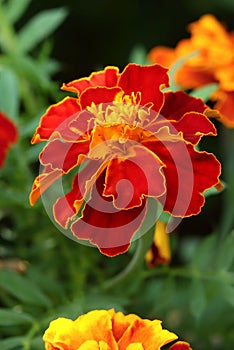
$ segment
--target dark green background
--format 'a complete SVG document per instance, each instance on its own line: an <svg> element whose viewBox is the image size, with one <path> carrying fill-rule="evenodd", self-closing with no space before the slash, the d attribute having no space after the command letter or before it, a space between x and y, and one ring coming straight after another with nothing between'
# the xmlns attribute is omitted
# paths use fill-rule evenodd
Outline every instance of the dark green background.
<svg viewBox="0 0 234 350"><path fill-rule="evenodd" d="M143 45L147 51L156 45L165 45L174 46L181 39L188 35L186 28L189 23L198 19L202 14L211 13L227 25L229 29L234 29L234 0L198 0L194 1L182 0L120 0L116 1L100 0L72 0L68 1L60 0L49 0L37 1L33 0L25 16L28 18L37 12L48 8L65 7L68 11L68 17L53 36L54 44L54 57L63 64L63 69L55 76L59 80L68 81L88 74L95 69L108 65L116 65L122 68L128 63L131 50L137 45Z"/></svg>

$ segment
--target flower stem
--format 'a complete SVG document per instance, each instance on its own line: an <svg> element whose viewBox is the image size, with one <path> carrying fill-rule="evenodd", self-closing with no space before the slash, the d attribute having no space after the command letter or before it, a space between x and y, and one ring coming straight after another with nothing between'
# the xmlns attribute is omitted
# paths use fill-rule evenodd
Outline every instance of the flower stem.
<svg viewBox="0 0 234 350"><path fill-rule="evenodd" d="M102 289L107 290L109 290L121 284L125 284L130 281L134 279L136 275L142 268L145 259L145 255L152 243L154 236L155 229L155 225L153 225L143 236L139 238L138 243L138 245L134 255L132 259L124 270L123 269L120 273L104 283L102 287Z"/></svg>

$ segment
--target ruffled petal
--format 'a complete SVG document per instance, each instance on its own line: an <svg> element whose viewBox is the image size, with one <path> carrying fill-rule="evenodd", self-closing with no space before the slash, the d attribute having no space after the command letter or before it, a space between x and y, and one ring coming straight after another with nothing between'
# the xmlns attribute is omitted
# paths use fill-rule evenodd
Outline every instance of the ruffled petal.
<svg viewBox="0 0 234 350"><path fill-rule="evenodd" d="M192 112L203 113L207 107L203 101L201 99L190 96L182 91L179 91L175 92L166 92L165 95L165 101L163 107L160 112L161 116L169 120L174 120L178 121L185 113Z"/></svg>
<svg viewBox="0 0 234 350"><path fill-rule="evenodd" d="M147 146L158 155L165 165L164 172L166 179L166 194L161 197L160 201L164 208L164 210L175 216L183 217L198 214L204 204L205 200L203 194L204 191L218 184L221 170L221 166L220 164L213 154L195 151L192 145L188 144L187 145L182 141L174 142L166 142L162 143L158 141L144 144Z"/></svg>
<svg viewBox="0 0 234 350"><path fill-rule="evenodd" d="M61 317L51 322L49 327L45 332L43 338L44 343L45 341L45 348L49 350L59 349L64 350L68 349L71 350L76 350L80 344L79 338L77 337L75 325L74 321L64 318Z"/></svg>
<svg viewBox="0 0 234 350"><path fill-rule="evenodd" d="M102 253L108 256L114 256L118 254L121 254L127 251L130 245L131 238L140 226L146 214L146 206L145 201L142 202L142 206L127 210L119 210L114 207L111 198L102 197L104 187L105 173L103 172L96 181L96 188L92 187L91 199L86 204L82 212L81 218L76 221L71 225L71 230L78 239L87 240L92 244L96 245Z"/></svg>
<svg viewBox="0 0 234 350"><path fill-rule="evenodd" d="M41 118L40 124L35 133L33 137L31 142L34 144L43 141L48 140L51 136L55 137L60 138L64 130L66 138L76 139L77 135L72 133L68 126L72 118L80 111L80 107L77 102L77 99L69 97L67 97L60 102L49 107L46 112Z"/></svg>
<svg viewBox="0 0 234 350"><path fill-rule="evenodd" d="M118 342L125 332L136 320L140 319L140 317L134 314L130 314L126 315L121 312L117 312L113 313L113 309L108 311L112 313L112 327L114 336L117 342Z"/></svg>
<svg viewBox="0 0 234 350"><path fill-rule="evenodd" d="M118 342L119 350L125 350L129 344L134 343L141 343L144 349L150 350L161 349L162 346L165 345L178 338L175 334L166 330L161 328L161 322L157 320L153 321L137 319L125 332L121 338Z"/></svg>
<svg viewBox="0 0 234 350"><path fill-rule="evenodd" d="M40 161L42 165L46 166L50 165L52 169L58 169L63 170L64 174L68 172L76 166L80 164L83 159L80 155L86 155L89 150L89 141L82 140L82 141L75 143L63 142L59 140L53 140L47 144L43 150L40 155Z"/></svg>
<svg viewBox="0 0 234 350"><path fill-rule="evenodd" d="M57 180L63 175L63 171L57 169L53 169L49 166L43 170L43 173L36 177L33 184L31 192L29 198L31 206L32 205L34 205L42 194Z"/></svg>
<svg viewBox="0 0 234 350"><path fill-rule="evenodd" d="M169 79L167 73L167 69L159 65L142 66L135 64L128 64L122 73L119 80L118 84L127 95L131 95L133 91L134 93L141 92L141 105L143 106L151 101L154 105L153 108L156 112L160 111L164 101L164 95L161 91L162 88L169 86Z"/></svg>
<svg viewBox="0 0 234 350"><path fill-rule="evenodd" d="M99 175L99 173L103 171L103 167L107 166L100 161L90 160L84 157L82 160L82 169L74 178L72 184L72 190L64 196L59 198L54 205L53 210L55 219L62 227L67 228L69 223L78 213L85 202L91 191L92 187Z"/></svg>
<svg viewBox="0 0 234 350"><path fill-rule="evenodd" d="M78 94L90 87L108 87L110 88L116 86L119 75L119 71L117 67L113 67L109 66L111 67L106 67L103 71L97 72L92 73L89 78L83 78L75 80L66 84L63 84L62 89L68 91L78 93Z"/></svg>
<svg viewBox="0 0 234 350"><path fill-rule="evenodd" d="M111 350L118 350L117 344L114 338L112 330L112 322L110 314L107 310L95 310L89 312L86 314L79 317L75 322L75 326L78 335L79 343L82 344L86 341L90 340L94 340L99 343L100 342L108 344ZM103 349L103 345L99 348Z"/></svg>
<svg viewBox="0 0 234 350"><path fill-rule="evenodd" d="M117 158L112 160L107 167L106 176L105 187L103 195L109 197L113 197L113 203L116 208L121 209L127 209L142 205L142 201L146 196L157 197L161 196L165 191L165 181L162 170L163 166L162 164L155 154L149 151L148 149L141 146L133 146L130 154L127 159L123 158L124 159Z"/></svg>
<svg viewBox="0 0 234 350"><path fill-rule="evenodd" d="M203 114L202 114L195 112L189 112L191 113L186 113L180 120L175 122L171 122L171 124L175 127L178 132L182 132L184 140L190 142L194 145L196 145L200 140L202 136L209 135L216 136L217 132L215 127L213 123Z"/></svg>

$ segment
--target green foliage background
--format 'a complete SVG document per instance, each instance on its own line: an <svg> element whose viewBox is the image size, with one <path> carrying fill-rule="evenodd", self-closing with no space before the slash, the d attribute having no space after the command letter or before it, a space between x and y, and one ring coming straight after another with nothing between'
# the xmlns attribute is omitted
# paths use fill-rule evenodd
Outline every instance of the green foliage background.
<svg viewBox="0 0 234 350"><path fill-rule="evenodd" d="M60 316L75 318L88 310L113 307L128 313L133 312L145 318L158 318L163 320L164 326L191 343L193 349L232 349L234 344L234 233L233 229L234 173L234 132L216 124L220 136L204 144L205 149L213 152L222 160L226 188L221 194L209 196L201 214L196 217L184 219L171 238L172 244L172 262L170 266L162 266L149 270L146 266L124 283L107 283L110 279L127 266L137 247L134 243L127 254L109 260L95 249L75 243L62 235L50 221L41 202L34 207L30 207L28 198L34 177L38 174L38 155L43 145L30 146L30 140L42 114L49 105L61 99L64 94L58 90L62 82L88 75L92 71L109 64L124 67L129 61L143 63L147 51L157 45L175 45L177 41L186 35L186 25L204 13L211 12L233 29L234 6L232 0L218 1L167 1L119 1L115 4L108 1L60 1L0 0L0 110L6 112L19 128L19 142L11 149L0 175L0 350L18 350L43 349L42 335L51 320ZM195 92L205 99L208 91Z"/></svg>

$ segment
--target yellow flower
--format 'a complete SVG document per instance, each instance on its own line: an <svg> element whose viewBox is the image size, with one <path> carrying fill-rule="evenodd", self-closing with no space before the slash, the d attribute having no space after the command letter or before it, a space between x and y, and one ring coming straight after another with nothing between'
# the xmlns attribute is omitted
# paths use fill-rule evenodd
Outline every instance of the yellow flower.
<svg viewBox="0 0 234 350"><path fill-rule="evenodd" d="M79 317L74 321L64 318L59 318L51 322L43 337L46 350L154 350L161 349L161 347L176 340L177 336L173 333L161 328L161 321L157 320L151 321L146 319L142 319L134 314L125 315L121 312L115 312L113 308L110 310L97 310L91 311ZM189 344L182 341L177 341L167 350L191 350Z"/></svg>

